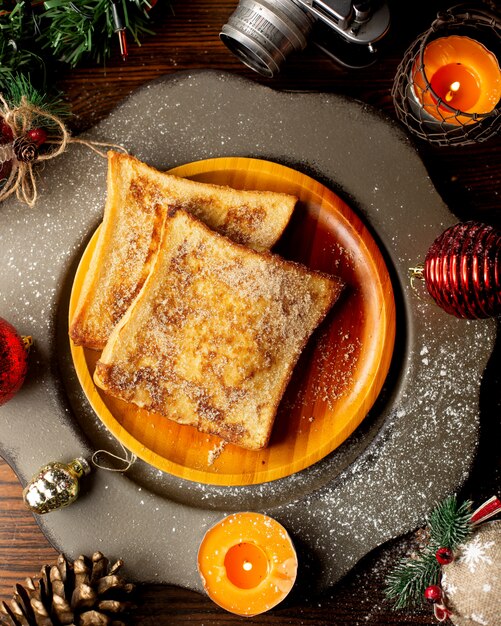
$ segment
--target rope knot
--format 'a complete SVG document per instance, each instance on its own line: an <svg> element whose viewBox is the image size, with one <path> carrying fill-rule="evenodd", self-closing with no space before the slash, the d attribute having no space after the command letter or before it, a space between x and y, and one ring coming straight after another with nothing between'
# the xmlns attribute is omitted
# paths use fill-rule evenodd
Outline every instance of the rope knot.
<svg viewBox="0 0 501 626"><path fill-rule="evenodd" d="M61 119L48 111L38 107L28 101L27 96L22 96L18 106L11 106L0 93L0 119L2 123L2 134L0 148L0 168L4 177L0 182L0 202L15 193L18 199L33 208L37 198L37 190L33 167L35 163L56 158L65 151L69 143L79 143L87 146L105 158L107 154L95 147L100 146L117 149L127 152L122 146L101 142L87 141L71 137L67 127Z"/></svg>

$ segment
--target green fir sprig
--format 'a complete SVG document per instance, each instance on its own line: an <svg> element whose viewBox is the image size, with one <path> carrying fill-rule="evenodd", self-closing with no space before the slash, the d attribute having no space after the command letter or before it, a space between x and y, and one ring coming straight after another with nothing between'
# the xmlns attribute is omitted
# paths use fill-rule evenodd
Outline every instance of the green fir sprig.
<svg viewBox="0 0 501 626"><path fill-rule="evenodd" d="M29 75L31 80L41 89L46 89L49 75L62 63L74 67L83 62L102 64L119 44L112 16L112 0L19 0L2 0L0 4L0 91L4 91L13 75ZM138 43L145 34L152 34L150 14L151 0L118 0L118 6L122 14L128 38Z"/></svg>
<svg viewBox="0 0 501 626"><path fill-rule="evenodd" d="M112 48L116 45L111 10L111 0L49 0L44 3L45 10L42 15L41 21L46 30L40 41L44 50L48 49L57 59L74 67L85 59L90 59L98 63L105 61L110 56ZM121 0L120 4L123 11L124 21L127 27L127 32L136 43L140 43L140 38L146 34L154 34L149 27L149 17L147 11L150 7L150 3L146 0Z"/></svg>
<svg viewBox="0 0 501 626"><path fill-rule="evenodd" d="M0 80L2 84L6 84L14 72L34 72L39 75L45 73L45 63L37 51L36 40L37 25L32 15L28 15L22 3L5 1L0 3Z"/></svg>
<svg viewBox="0 0 501 626"><path fill-rule="evenodd" d="M387 598L393 602L393 608L397 610L409 607L415 607L423 603L425 590L428 586L438 584L440 579L440 565L436 558L436 551L442 547L447 547L453 551L471 535L473 526L470 521L471 515L471 500L458 505L456 496L452 495L446 499L433 510L429 517L427 526L428 536L427 544L419 554L414 554L400 561L387 577L385 593Z"/></svg>
<svg viewBox="0 0 501 626"><path fill-rule="evenodd" d="M11 109L17 108L21 104L23 97L31 105L60 119L65 119L70 115L71 111L68 103L64 101L62 94L58 92L51 94L46 93L36 88L30 80L29 77L22 74L13 74L2 94ZM51 123L51 119L43 116L43 125L45 129L50 130L52 126L57 127L57 123ZM36 117L32 119L32 126L36 127L41 123Z"/></svg>

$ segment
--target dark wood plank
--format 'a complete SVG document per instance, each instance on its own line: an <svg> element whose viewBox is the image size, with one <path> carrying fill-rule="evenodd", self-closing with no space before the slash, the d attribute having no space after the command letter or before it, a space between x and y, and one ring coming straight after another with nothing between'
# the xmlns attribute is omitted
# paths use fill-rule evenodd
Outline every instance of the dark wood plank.
<svg viewBox="0 0 501 626"><path fill-rule="evenodd" d="M367 624L371 626L398 624L417 624L430 626L434 623L428 610L407 614L390 612L388 604L384 600L382 590L385 575L392 563L409 545L408 539L403 538L368 556L339 584L327 593L305 600L297 589L278 607L268 613L252 618L240 618L224 611L203 595L177 587L164 585L140 584L138 590L138 608L135 614L135 623L154 626L180 626L196 623L206 626L214 626L244 623L257 626L268 624L313 625L318 626ZM41 532L32 515L24 506L21 487L14 473L4 461L0 462L0 600L10 600L15 583L22 583L27 576L37 576L43 564L53 564L58 556ZM135 578L141 582L141 572L135 572Z"/></svg>

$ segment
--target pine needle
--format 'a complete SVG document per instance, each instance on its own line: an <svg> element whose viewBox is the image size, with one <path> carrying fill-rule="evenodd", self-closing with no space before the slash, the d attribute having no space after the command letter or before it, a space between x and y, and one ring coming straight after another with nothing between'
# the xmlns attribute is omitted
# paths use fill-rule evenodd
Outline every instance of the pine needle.
<svg viewBox="0 0 501 626"><path fill-rule="evenodd" d="M111 0L46 0L44 3L33 2L31 7L24 2L0 3L0 89L3 89L13 74L30 74L32 78L36 76L44 76L49 68L57 67L60 62L74 67L84 61L103 63L111 54L112 50L118 47L118 40L114 27L111 11ZM150 26L150 0L121 0L119 6L122 11L128 34L138 45L142 36L154 34Z"/></svg>
<svg viewBox="0 0 501 626"><path fill-rule="evenodd" d="M393 602L393 608L398 610L408 607L414 607L423 603L425 590L428 586L439 584L441 569L436 557L436 551L441 547L447 547L453 551L470 536L472 531L471 516L471 502L467 501L458 506L456 495L447 498L432 511L428 519L428 543L419 555L402 559L386 578L385 596Z"/></svg>
<svg viewBox="0 0 501 626"><path fill-rule="evenodd" d="M459 506L455 495L446 498L430 515L428 521L430 532L430 543L438 549L440 547L447 547L454 549L468 537L471 532L471 525L470 521L471 513L471 501L467 501Z"/></svg>
<svg viewBox="0 0 501 626"><path fill-rule="evenodd" d="M44 26L43 33L39 40L43 48L51 51L55 58L74 67L82 61L86 59L102 63L109 57L113 48L116 44L113 21L111 17L111 0L50 0L44 3L45 9L40 18ZM147 25L149 21L148 9L149 3L144 0L123 0L120 4L127 27L127 31L134 40L139 44L140 37L146 34L154 34Z"/></svg>
<svg viewBox="0 0 501 626"><path fill-rule="evenodd" d="M11 108L17 107L21 102L22 97L25 97L29 103L42 110L46 111L59 118L64 118L70 116L70 107L62 98L62 94L51 94L45 93L35 87L32 83L29 76L21 74L11 75L3 93L4 97ZM50 128L51 124L50 119L43 117L43 124L45 128ZM38 121L36 118L31 121L34 127L38 126ZM58 128L55 122L54 127Z"/></svg>
<svg viewBox="0 0 501 626"><path fill-rule="evenodd" d="M386 597L394 602L393 607L396 610L411 606L419 606L423 600L423 593L427 586L438 583L440 572L440 567L433 553L428 553L417 558L402 559L393 571L388 576L386 582Z"/></svg>

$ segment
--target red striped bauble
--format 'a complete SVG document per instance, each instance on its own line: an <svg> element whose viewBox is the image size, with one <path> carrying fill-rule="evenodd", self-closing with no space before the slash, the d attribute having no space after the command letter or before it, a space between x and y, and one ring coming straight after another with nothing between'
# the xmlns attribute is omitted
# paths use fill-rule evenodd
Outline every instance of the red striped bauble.
<svg viewBox="0 0 501 626"><path fill-rule="evenodd" d="M430 248L425 259L423 275L428 291L437 304L447 312L461 318L476 319L501 316L501 231L496 227L473 221L458 224L449 228L436 239Z"/></svg>

